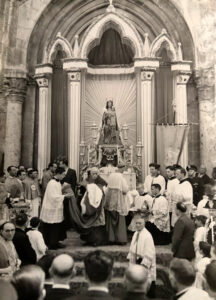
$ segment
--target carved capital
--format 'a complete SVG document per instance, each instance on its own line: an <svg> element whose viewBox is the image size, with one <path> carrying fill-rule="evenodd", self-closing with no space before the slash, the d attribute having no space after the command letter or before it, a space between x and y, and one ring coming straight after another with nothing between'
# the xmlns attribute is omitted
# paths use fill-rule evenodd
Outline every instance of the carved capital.
<svg viewBox="0 0 216 300"><path fill-rule="evenodd" d="M44 77L42 78L37 78L36 80L39 87L40 88L47 87L48 89L49 82L48 78Z"/></svg>
<svg viewBox="0 0 216 300"><path fill-rule="evenodd" d="M4 83L6 92L5 95L6 96L8 101L21 102L23 102L25 98L27 86L27 81L25 78L7 77L5 78L4 79Z"/></svg>
<svg viewBox="0 0 216 300"><path fill-rule="evenodd" d="M154 71L141 71L141 80L144 81L151 81L154 74Z"/></svg>
<svg viewBox="0 0 216 300"><path fill-rule="evenodd" d="M68 77L70 81L80 81L81 77L81 76L80 72L68 72Z"/></svg>
<svg viewBox="0 0 216 300"><path fill-rule="evenodd" d="M179 73L176 78L177 80L177 85L186 85L189 79L191 74L183 73Z"/></svg>

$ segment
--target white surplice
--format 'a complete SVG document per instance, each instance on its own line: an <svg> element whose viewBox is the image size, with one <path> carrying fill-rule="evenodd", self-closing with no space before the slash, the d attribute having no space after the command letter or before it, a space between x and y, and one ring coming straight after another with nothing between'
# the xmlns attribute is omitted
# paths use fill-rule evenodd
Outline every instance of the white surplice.
<svg viewBox="0 0 216 300"><path fill-rule="evenodd" d="M193 202L193 189L191 183L186 179L185 179L180 182L179 183L176 187L175 193L173 197L173 204L172 219L171 223L173 227L174 226L178 218L176 215L175 211L175 207L177 202L183 202L187 207L187 214L190 215L191 210Z"/></svg>
<svg viewBox="0 0 216 300"><path fill-rule="evenodd" d="M48 184L45 193L43 201L43 203L41 211L40 218L43 222L52 224L55 223L60 223L64 220L63 211L63 205L64 195L62 195L62 191L60 182L56 181L55 179L51 179Z"/></svg>
<svg viewBox="0 0 216 300"><path fill-rule="evenodd" d="M148 272L148 277L150 282L156 280L156 254L154 242L151 233L145 228L144 228L139 232L135 232L132 239L130 247L128 256L126 257L128 258L130 263L135 264L137 258L142 258L141 265L142 265L148 269L149 273ZM138 233L140 235L137 237Z"/></svg>

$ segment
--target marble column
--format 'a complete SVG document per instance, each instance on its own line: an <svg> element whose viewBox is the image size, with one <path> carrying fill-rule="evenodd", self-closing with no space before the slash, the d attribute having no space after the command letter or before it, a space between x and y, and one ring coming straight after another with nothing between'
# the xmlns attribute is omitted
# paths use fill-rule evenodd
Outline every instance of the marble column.
<svg viewBox="0 0 216 300"><path fill-rule="evenodd" d="M6 79L8 87L8 93L6 97L7 101L6 126L5 147L4 167L6 170L9 165L19 165L21 156L21 147L22 125L22 108L26 93L26 85L27 83L25 78L8 78Z"/></svg>
<svg viewBox="0 0 216 300"><path fill-rule="evenodd" d="M39 178L42 178L43 171L47 166L50 161L50 157L51 135L51 80L47 77L43 76L45 77L40 77L36 79L39 87L39 112L38 145L38 166Z"/></svg>
<svg viewBox="0 0 216 300"><path fill-rule="evenodd" d="M69 166L74 169L76 170L78 176L79 174L79 156L80 134L80 117L81 95L81 72L79 71L68 71L69 88L68 99L68 105L69 133L69 143L68 141L69 147L68 156L69 162Z"/></svg>
<svg viewBox="0 0 216 300"><path fill-rule="evenodd" d="M181 73L181 72L176 74L176 78L175 97L175 123L178 124L184 124L186 125L188 121L187 114L187 83L190 77L190 74L186 73ZM186 138L185 142L180 159L179 163L182 167L186 168L188 164L188 139Z"/></svg>
<svg viewBox="0 0 216 300"><path fill-rule="evenodd" d="M142 168L145 177L148 173L149 169L149 164L154 161L154 129L153 122L154 124L153 115L153 87L152 83L153 83L154 70L142 70L141 73L141 106L140 104L141 110L141 142L143 146L142 161Z"/></svg>

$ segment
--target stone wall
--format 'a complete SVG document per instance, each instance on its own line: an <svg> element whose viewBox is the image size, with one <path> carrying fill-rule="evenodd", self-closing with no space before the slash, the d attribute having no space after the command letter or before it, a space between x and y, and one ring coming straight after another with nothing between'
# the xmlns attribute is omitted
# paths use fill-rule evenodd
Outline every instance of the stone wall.
<svg viewBox="0 0 216 300"><path fill-rule="evenodd" d="M216 11L215 0L172 0L168 1L160 0L152 0L151 2L130 0L114 0L113 2L137 27L141 33L148 32L151 41L158 34L162 26L167 26L168 32L171 36L183 44L183 56L187 59L194 58L193 65L194 74L188 85L188 121L193 124L191 128L189 140L189 162L197 164L201 161L207 165L209 172L212 166L216 164L216 142L215 117L216 105L215 88L216 40L215 36L216 28ZM13 77L26 78L29 71L33 73L35 63L42 63L42 51L54 38L58 31L62 31L72 44L75 31L79 30L81 35L86 26L92 22L92 18L96 17L105 10L103 9L108 5L108 1L103 0L89 1L79 1L59 0L55 1L47 0L2 0L0 6L0 115L1 119L0 128L0 167L5 141L6 117L6 102L4 84L4 77L9 78ZM23 104L22 133L22 151L21 162L29 167L32 163L33 145L36 141L34 132L35 100L35 87L33 82L27 85L26 97ZM147 13L146 5L155 12L151 19ZM167 22L161 22L165 17ZM193 43L189 42L192 36ZM156 18L157 14L160 18Z"/></svg>

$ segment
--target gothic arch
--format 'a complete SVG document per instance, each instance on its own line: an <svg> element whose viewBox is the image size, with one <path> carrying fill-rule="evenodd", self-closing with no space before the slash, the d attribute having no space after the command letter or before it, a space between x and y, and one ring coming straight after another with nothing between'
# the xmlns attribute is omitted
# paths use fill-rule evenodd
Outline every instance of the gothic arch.
<svg viewBox="0 0 216 300"><path fill-rule="evenodd" d="M150 49L150 56L152 57L156 57L156 54L163 44L166 44L167 47L170 52L171 52L172 56L172 61L176 61L177 59L177 52L165 29L163 29L160 35L157 36L152 43Z"/></svg>
<svg viewBox="0 0 216 300"><path fill-rule="evenodd" d="M55 40L51 46L46 49L44 57L44 63L52 63L52 58L58 47L59 46L61 46L62 50L65 54L67 58L69 58L73 57L73 52L70 44L68 41L68 40L61 36L61 33L58 33Z"/></svg>
<svg viewBox="0 0 216 300"><path fill-rule="evenodd" d="M129 44L133 50L136 57L142 57L143 53L143 43L138 33L134 27L121 17L114 13L109 13L94 22L86 31L81 41L80 46L80 54L81 58L86 59L90 50L95 46L98 45L103 34L108 28L112 28L118 31L124 43Z"/></svg>

